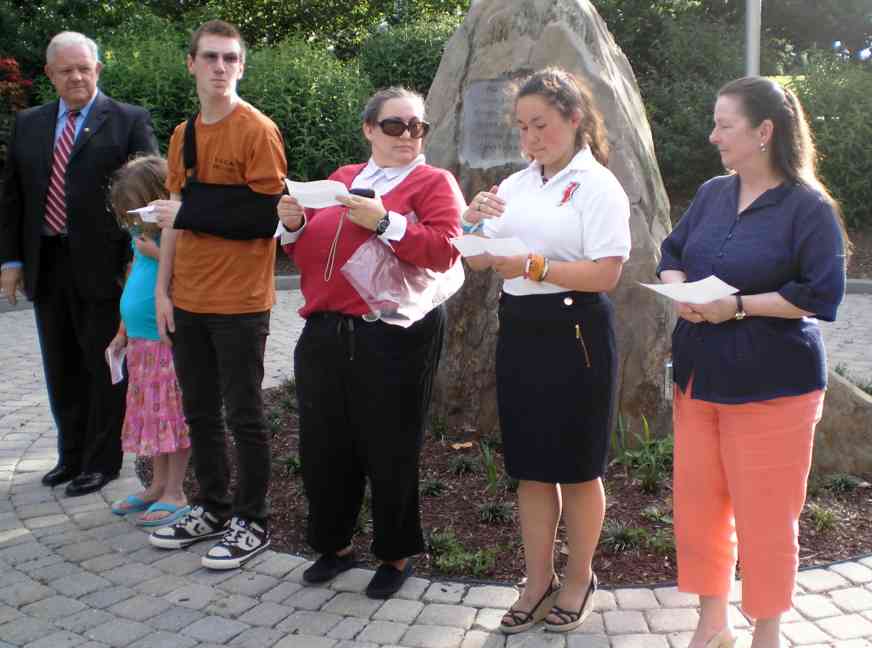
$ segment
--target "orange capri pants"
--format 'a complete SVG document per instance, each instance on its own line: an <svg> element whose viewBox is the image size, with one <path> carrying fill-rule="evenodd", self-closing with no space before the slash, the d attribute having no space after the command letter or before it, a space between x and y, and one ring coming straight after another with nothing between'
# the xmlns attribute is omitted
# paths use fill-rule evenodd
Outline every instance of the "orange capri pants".
<svg viewBox="0 0 872 648"><path fill-rule="evenodd" d="M676 385L673 413L675 439L674 466L674 512L679 590L706 596L728 596L734 578L737 554L742 567L742 609L755 620L775 617L791 608L798 563L798 522L805 500L815 427L821 416L824 396L822 389L802 395L741 404L720 404L691 398L690 384L684 394Z"/></svg>

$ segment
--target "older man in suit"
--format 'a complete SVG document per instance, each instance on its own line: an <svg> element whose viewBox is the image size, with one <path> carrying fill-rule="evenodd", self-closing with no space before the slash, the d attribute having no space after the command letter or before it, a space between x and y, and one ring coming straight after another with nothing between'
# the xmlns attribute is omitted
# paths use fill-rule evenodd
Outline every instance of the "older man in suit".
<svg viewBox="0 0 872 648"><path fill-rule="evenodd" d="M41 481L51 487L70 481L65 490L70 497L96 491L118 475L121 464L120 430L124 412L125 384L112 385L103 353L119 324L119 302L125 267L130 255L129 237L120 229L106 203L106 191L111 175L136 153L158 151L148 111L114 101L96 88L101 68L95 42L79 33L63 32L54 37L47 48L45 71L59 95L59 100L18 112L8 150L0 206L0 288L13 305L16 301L16 290L23 287L25 295L33 301L50 403L58 432L58 463Z"/></svg>

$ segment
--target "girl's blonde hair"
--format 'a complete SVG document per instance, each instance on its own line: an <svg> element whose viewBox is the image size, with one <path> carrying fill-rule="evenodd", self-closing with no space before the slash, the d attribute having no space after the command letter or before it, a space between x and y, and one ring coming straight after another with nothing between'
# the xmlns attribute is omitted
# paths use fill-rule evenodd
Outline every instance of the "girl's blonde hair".
<svg viewBox="0 0 872 648"><path fill-rule="evenodd" d="M120 226L128 230L138 225L142 233L154 239L160 231L156 224L148 223L141 223L137 216L127 211L145 206L154 200L170 198L165 186L167 175L167 164L164 158L154 155L144 155L132 159L112 175L109 191L109 201Z"/></svg>

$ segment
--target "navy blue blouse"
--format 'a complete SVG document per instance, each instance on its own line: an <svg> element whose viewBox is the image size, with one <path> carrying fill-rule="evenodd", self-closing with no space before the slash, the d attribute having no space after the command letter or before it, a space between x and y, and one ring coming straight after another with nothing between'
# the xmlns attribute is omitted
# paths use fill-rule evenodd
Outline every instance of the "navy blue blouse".
<svg viewBox="0 0 872 648"><path fill-rule="evenodd" d="M739 177L732 175L713 178L703 185L676 227L661 245L662 258L657 271L681 270L691 282L714 274L746 295L776 292L793 305L826 321L833 321L845 290L845 260L842 236L833 209L820 194L803 185L785 183L762 194L746 209L738 215ZM672 336L673 370L676 383L684 391L693 374L692 397L719 403L744 403L802 394L827 387L826 355L817 321L812 318L792 319L750 316L742 320L729 320L720 324L694 323L679 319Z"/></svg>

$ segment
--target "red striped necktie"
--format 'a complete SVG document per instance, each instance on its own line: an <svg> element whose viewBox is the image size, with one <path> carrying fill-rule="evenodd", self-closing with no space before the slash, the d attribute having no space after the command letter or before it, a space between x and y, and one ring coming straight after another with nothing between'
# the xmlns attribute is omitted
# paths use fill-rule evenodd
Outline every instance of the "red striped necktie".
<svg viewBox="0 0 872 648"><path fill-rule="evenodd" d="M66 199L66 170L75 138L75 125L79 111L70 110L67 116L67 121L60 137L55 146L45 210L45 218L48 229L54 232L61 233L65 231L67 218Z"/></svg>

